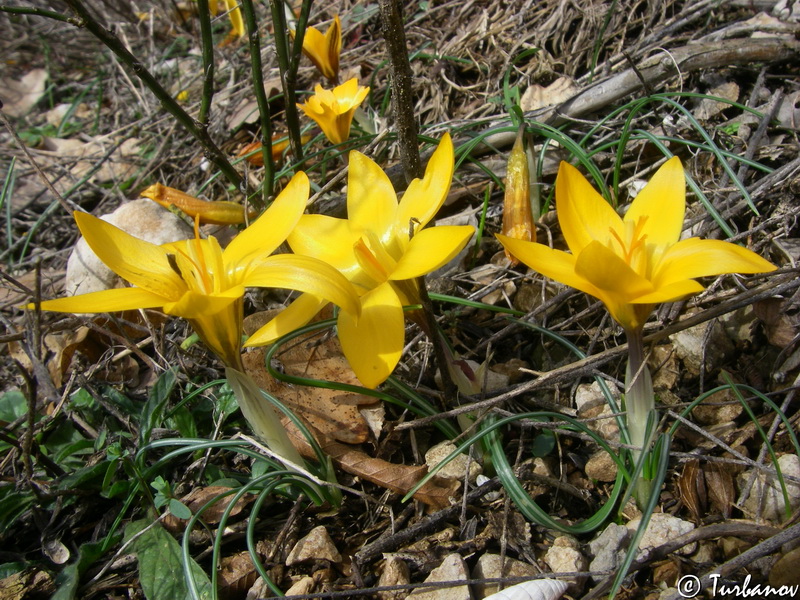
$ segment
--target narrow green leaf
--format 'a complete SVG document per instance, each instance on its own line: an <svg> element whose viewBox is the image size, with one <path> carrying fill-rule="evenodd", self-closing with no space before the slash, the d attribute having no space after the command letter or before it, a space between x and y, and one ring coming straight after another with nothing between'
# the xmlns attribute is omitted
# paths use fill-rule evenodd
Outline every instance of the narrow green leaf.
<svg viewBox="0 0 800 600"><path fill-rule="evenodd" d="M142 410L141 418L140 443L140 447L149 442L152 430L162 422L167 401L177 381L177 368L172 368L163 373L154 385Z"/></svg>
<svg viewBox="0 0 800 600"><path fill-rule="evenodd" d="M5 533L16 521L34 502L35 498L32 493L15 491L15 485L0 485L0 534Z"/></svg>

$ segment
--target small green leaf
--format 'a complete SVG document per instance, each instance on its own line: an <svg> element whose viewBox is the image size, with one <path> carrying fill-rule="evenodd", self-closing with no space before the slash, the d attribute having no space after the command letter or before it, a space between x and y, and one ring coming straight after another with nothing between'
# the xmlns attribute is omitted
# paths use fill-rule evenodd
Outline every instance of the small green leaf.
<svg viewBox="0 0 800 600"><path fill-rule="evenodd" d="M221 416L223 422L232 414L238 410L238 404L234 394L230 386L226 384L222 386L214 404L214 416L216 421L217 417Z"/></svg>
<svg viewBox="0 0 800 600"><path fill-rule="evenodd" d="M188 506L187 506L182 502L178 499L172 498L169 502L169 509L172 514L177 518L187 520L192 517L192 513Z"/></svg>
<svg viewBox="0 0 800 600"><path fill-rule="evenodd" d="M137 556L139 564L139 578L146 600L192 600L193 596L190 592L185 577L180 545L171 535L158 524L151 526L150 520L141 520L130 523L125 530L126 540L141 532L130 547ZM189 570L197 588L201 600L211 599L212 594L210 581L200 566L190 558Z"/></svg>
<svg viewBox="0 0 800 600"><path fill-rule="evenodd" d="M64 477L58 481L58 489L65 490L74 490L78 489L87 490L97 490L102 488L108 468L108 463L103 461L92 465L79 468Z"/></svg>
<svg viewBox="0 0 800 600"><path fill-rule="evenodd" d="M16 520L21 514L25 512L34 501L34 496L30 493L16 492L13 485L0 485L0 534L6 531Z"/></svg>
<svg viewBox="0 0 800 600"><path fill-rule="evenodd" d="M82 575L103 553L103 542L90 542L82 545L79 550L78 559L62 570L57 576L55 582L58 587L51 600L73 600L76 596Z"/></svg>
<svg viewBox="0 0 800 600"><path fill-rule="evenodd" d="M556 448L556 438L552 431L543 431L534 437L531 450L533 455L536 457L544 457L551 453Z"/></svg>
<svg viewBox="0 0 800 600"><path fill-rule="evenodd" d="M188 438L194 438L198 437L197 427L193 412L189 410L186 406L181 406L176 409L167 421L167 426L171 429L175 429L180 433L181 437Z"/></svg>
<svg viewBox="0 0 800 600"><path fill-rule="evenodd" d="M22 562L12 562L8 563L0 564L0 579L4 579L22 571L31 566L31 563L20 561Z"/></svg>
<svg viewBox="0 0 800 600"><path fill-rule="evenodd" d="M96 406L97 403L92 395L84 388L79 388L70 398L70 406L73 410L90 409Z"/></svg>
<svg viewBox="0 0 800 600"><path fill-rule="evenodd" d="M26 414L27 410L27 402L25 397L20 390L11 390L0 396L0 420L11 422Z"/></svg>

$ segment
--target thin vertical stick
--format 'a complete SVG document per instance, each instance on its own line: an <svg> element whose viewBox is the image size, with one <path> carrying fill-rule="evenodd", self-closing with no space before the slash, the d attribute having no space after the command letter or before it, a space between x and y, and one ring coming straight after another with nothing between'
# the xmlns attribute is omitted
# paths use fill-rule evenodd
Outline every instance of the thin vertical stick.
<svg viewBox="0 0 800 600"><path fill-rule="evenodd" d="M214 91L214 55L210 13L209 0L197 0L198 6L198 15L200 22L201 41L202 49L203 81L203 88L200 107L198 114L198 120L202 129L207 130L209 113Z"/></svg>
<svg viewBox="0 0 800 600"><path fill-rule="evenodd" d="M421 163L417 138L418 131L414 113L411 84L412 75L408 57L401 9L398 0L379 0L382 24L390 65L393 113L398 134L401 160L407 182L422 175Z"/></svg>
<svg viewBox="0 0 800 600"><path fill-rule="evenodd" d="M442 408L446 411L454 407L453 401L456 397L458 389L452 378L450 371L449 351L445 347L445 342L437 324L431 300L428 293L424 274L416 279L422 311L429 332L428 335L433 347L434 355L441 377L444 400Z"/></svg>
<svg viewBox="0 0 800 600"><path fill-rule="evenodd" d="M293 63L300 62L291 60L289 52L288 34L283 0L270 0L273 24L275 43L285 100L287 125L290 142L295 158L298 162L302 160L302 142L300 132L300 123L296 103L296 97L294 87L294 74L292 70ZM295 35L300 38L301 48L305 27L305 22L298 24L303 26L302 32L299 28Z"/></svg>
<svg viewBox="0 0 800 600"><path fill-rule="evenodd" d="M270 107L264 86L260 48L260 35L256 20L252 0L241 0L241 6L248 35L253 85L253 89L258 107L260 117L262 154L265 171L262 186L263 207L267 205L273 193L274 185L274 167L272 157L272 135Z"/></svg>

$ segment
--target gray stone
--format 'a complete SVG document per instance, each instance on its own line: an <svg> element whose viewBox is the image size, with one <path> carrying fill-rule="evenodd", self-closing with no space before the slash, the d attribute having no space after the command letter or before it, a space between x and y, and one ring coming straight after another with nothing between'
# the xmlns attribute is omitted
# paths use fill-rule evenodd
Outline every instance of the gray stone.
<svg viewBox="0 0 800 600"><path fill-rule="evenodd" d="M140 239L159 245L165 243L191 238L194 234L192 228L179 217L149 199L139 199L122 205L113 212L99 218ZM75 295L115 288L122 285L122 279L100 260L84 239L80 238L73 249L68 261L66 273L65 290L66 295Z"/></svg>
<svg viewBox="0 0 800 600"><path fill-rule="evenodd" d="M477 580L507 577L534 577L540 573L540 569L533 565L508 557L503 560L499 554L486 553L479 558L471 576ZM478 583L474 585L477 598L484 598L499 591L499 583Z"/></svg>
<svg viewBox="0 0 800 600"><path fill-rule="evenodd" d="M318 526L313 529L303 538L298 541L292 549L287 557L286 564L289 566L307 561L316 560L327 560L333 563L339 563L342 559L341 555L337 549L324 526Z"/></svg>
<svg viewBox="0 0 800 600"><path fill-rule="evenodd" d="M591 562L589 568L590 572L599 572L614 571L621 563L625 555L630 535L629 530L624 526L610 523L600 535L589 543L589 549L594 558ZM592 578L596 581L603 579L603 574Z"/></svg>
<svg viewBox="0 0 800 600"><path fill-rule="evenodd" d="M742 509L749 515L755 517L760 512L762 518L781 523L786 517L784 497L777 476L759 471L753 479L753 469L740 474L737 480L740 490L744 490L748 484L752 480L749 496L742 502ZM777 458L783 477L789 476L800 478L800 461L795 454L786 454ZM790 512L796 510L800 505L800 485L785 480L790 506Z"/></svg>
<svg viewBox="0 0 800 600"><path fill-rule="evenodd" d="M554 573L579 572L584 572L586 569L587 561L579 549L579 545L575 539L568 536L559 536L554 541L553 545L549 548L543 559ZM568 582L572 594L578 593L582 590L585 580L582 578L569 578L564 580Z"/></svg>
<svg viewBox="0 0 800 600"><path fill-rule="evenodd" d="M459 554L455 553L446 556L439 567L433 569L424 582L428 583L454 581L466 581L468 577L465 563ZM406 597L416 600L472 600L471 592L467 584L451 587L439 587L419 588Z"/></svg>
<svg viewBox="0 0 800 600"><path fill-rule="evenodd" d="M639 542L639 552L645 552L658 547L674 539L691 531L695 528L694 524L665 513L653 513L645 531ZM638 529L642 517L637 517L626 524L632 535ZM696 550L697 544L692 543L676 551L681 554L690 554Z"/></svg>

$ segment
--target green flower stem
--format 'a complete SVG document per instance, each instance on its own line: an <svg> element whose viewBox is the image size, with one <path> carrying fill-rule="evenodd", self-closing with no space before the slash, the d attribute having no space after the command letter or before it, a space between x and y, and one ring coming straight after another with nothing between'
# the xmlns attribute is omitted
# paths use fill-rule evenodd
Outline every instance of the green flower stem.
<svg viewBox="0 0 800 600"><path fill-rule="evenodd" d="M631 452L634 467L639 461L643 453L648 452L649 442L648 424L655 421L655 408L654 395L651 377L645 360L644 343L641 327L634 330L626 330L628 345L628 363L626 371L626 378L625 401L627 428L631 444L638 448ZM643 470L636 481L634 494L640 507L645 506L652 490L652 483L643 476Z"/></svg>
<svg viewBox="0 0 800 600"><path fill-rule="evenodd" d="M261 51L260 36L252 0L242 0L241 7L248 36L253 84L253 89L260 116L262 155L265 170L262 188L263 204L257 208L263 209L269 202L274 190L274 166L272 158L272 138L271 111L264 87Z"/></svg>
<svg viewBox="0 0 800 600"><path fill-rule="evenodd" d="M201 35L202 59L204 77L203 78L203 89L201 98L201 102L197 118L203 128L207 130L208 124L208 117L214 93L214 55L209 0L197 0Z"/></svg>
<svg viewBox="0 0 800 600"><path fill-rule="evenodd" d="M12 14L31 15L44 17L60 21L62 22L75 24L70 17L57 12L34 7L21 7L4 5L0 5L0 12L4 12Z"/></svg>
<svg viewBox="0 0 800 600"><path fill-rule="evenodd" d="M422 308L423 321L422 325L432 343L436 362L441 376L444 397L443 410L447 410L453 407L452 401L456 398L457 388L450 373L452 353L448 349L436 322L433 306L427 291L425 277L421 276L416 279L419 297Z"/></svg>
<svg viewBox="0 0 800 600"><path fill-rule="evenodd" d="M273 23L274 38L285 101L285 111L290 143L297 163L301 162L303 158L299 116L296 104L295 81L296 66L299 61L291 57L285 13L285 3L281 0L270 0ZM306 12L306 20L299 23L295 42L299 41L301 49L308 12Z"/></svg>
<svg viewBox="0 0 800 600"><path fill-rule="evenodd" d="M240 409L256 436L268 446L276 455L289 461L289 467L296 465L301 467L305 464L303 459L298 451L291 442L275 408L267 402L256 383L246 373L230 367L226 367L225 372L227 380L235 395Z"/></svg>

